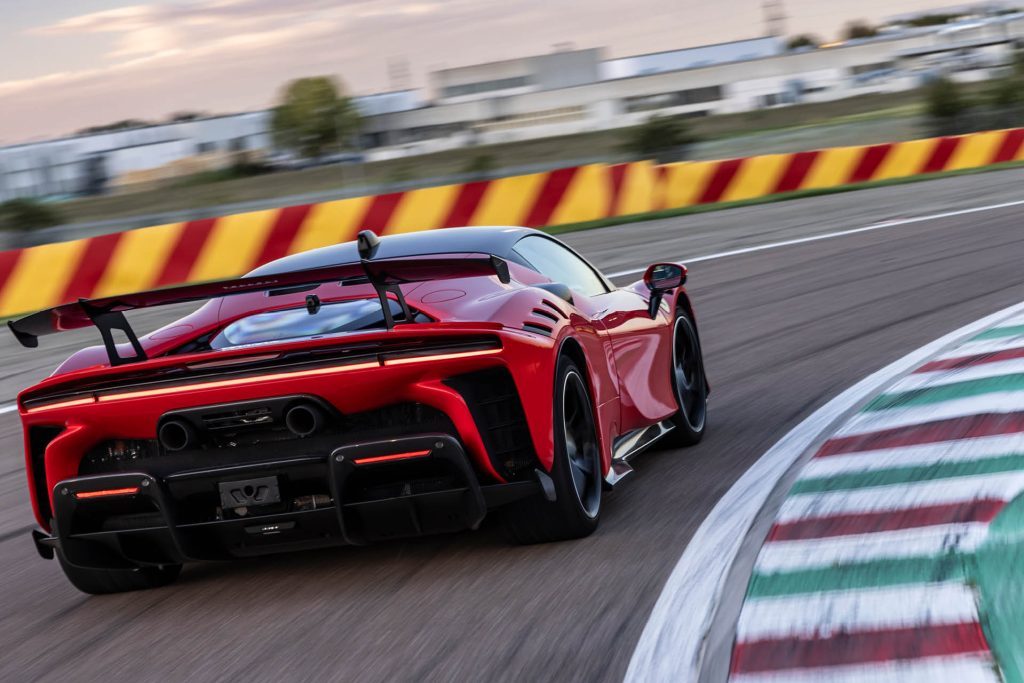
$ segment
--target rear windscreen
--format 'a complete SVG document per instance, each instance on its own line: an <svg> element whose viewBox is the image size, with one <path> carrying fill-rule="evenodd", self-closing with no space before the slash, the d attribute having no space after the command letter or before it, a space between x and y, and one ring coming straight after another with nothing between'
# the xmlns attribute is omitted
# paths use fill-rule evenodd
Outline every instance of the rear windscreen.
<svg viewBox="0 0 1024 683"><path fill-rule="evenodd" d="M210 345L214 350L239 346L385 328L385 322L379 299L359 299L325 304L314 314L310 314L306 307L259 313L240 319L230 324L211 340ZM397 302L389 300L392 315L401 320L401 308Z"/></svg>

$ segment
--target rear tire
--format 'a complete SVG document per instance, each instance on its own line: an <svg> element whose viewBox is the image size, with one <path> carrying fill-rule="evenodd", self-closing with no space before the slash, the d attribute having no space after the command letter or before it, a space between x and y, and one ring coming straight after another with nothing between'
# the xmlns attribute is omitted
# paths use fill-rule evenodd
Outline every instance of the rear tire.
<svg viewBox="0 0 1024 683"><path fill-rule="evenodd" d="M163 587L172 583L177 579L182 569L182 565L149 566L126 570L109 570L80 567L70 564L58 550L57 559L68 580L79 590L85 593L97 595L119 593Z"/></svg>
<svg viewBox="0 0 1024 683"><path fill-rule="evenodd" d="M675 427L665 438L666 445L676 447L685 447L695 445L701 441L706 430L707 406L707 386L701 349L695 325L685 309L679 308L673 326L671 379L679 411L670 419Z"/></svg>
<svg viewBox="0 0 1024 683"><path fill-rule="evenodd" d="M533 544L581 538L592 534L599 522L602 487L602 473L600 451L591 397L585 374L568 356L561 356L557 365L554 390L554 461L550 475L554 484L556 500L551 502L541 498L525 500L507 507L504 514L505 529L511 540L520 544Z"/></svg>

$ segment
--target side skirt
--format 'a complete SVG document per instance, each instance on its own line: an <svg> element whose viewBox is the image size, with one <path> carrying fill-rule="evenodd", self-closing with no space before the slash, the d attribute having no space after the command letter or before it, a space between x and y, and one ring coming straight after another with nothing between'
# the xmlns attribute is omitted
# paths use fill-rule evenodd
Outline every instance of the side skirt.
<svg viewBox="0 0 1024 683"><path fill-rule="evenodd" d="M634 471L629 463L631 459L649 447L672 430L674 426L668 419L645 428L634 430L618 437L614 442L611 466L605 478L605 489L610 490L624 478Z"/></svg>

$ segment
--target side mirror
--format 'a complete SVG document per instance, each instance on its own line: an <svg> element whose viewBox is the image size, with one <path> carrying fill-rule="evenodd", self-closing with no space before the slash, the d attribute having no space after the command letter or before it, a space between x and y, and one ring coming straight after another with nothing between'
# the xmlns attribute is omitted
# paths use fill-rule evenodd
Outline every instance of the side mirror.
<svg viewBox="0 0 1024 683"><path fill-rule="evenodd" d="M658 263L649 266L644 275L643 281L651 292L649 304L649 313L652 319L655 318L664 294L681 286L687 281L687 268L681 264L669 263Z"/></svg>
<svg viewBox="0 0 1024 683"><path fill-rule="evenodd" d="M650 266L646 271L643 277L644 282L651 291L663 293L681 286L686 282L687 270L683 265L671 263L658 263Z"/></svg>

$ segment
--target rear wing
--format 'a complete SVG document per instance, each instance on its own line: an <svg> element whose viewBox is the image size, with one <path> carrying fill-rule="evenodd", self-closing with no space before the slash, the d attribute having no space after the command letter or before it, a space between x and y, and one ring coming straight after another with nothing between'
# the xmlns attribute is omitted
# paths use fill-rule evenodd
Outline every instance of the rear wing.
<svg viewBox="0 0 1024 683"><path fill-rule="evenodd" d="M449 254L370 260L376 244L375 235L368 238L360 234L360 261L312 269L195 284L94 299L85 299L44 310L8 323L10 330L24 347L37 348L39 337L95 325L100 331L111 365L144 361L148 357L124 315L124 311L198 301L258 291L296 291L335 281L342 285L371 284L377 293L388 329L396 324L388 300L389 294L395 296L408 322L412 318L399 285L409 283L470 277L496 276L506 285L510 280L508 264L500 257L484 254ZM112 334L114 330L122 330L131 345L135 356L120 356ZM313 294L307 297L307 306L313 315L319 308L319 299ZM371 247L364 249L364 241Z"/></svg>

